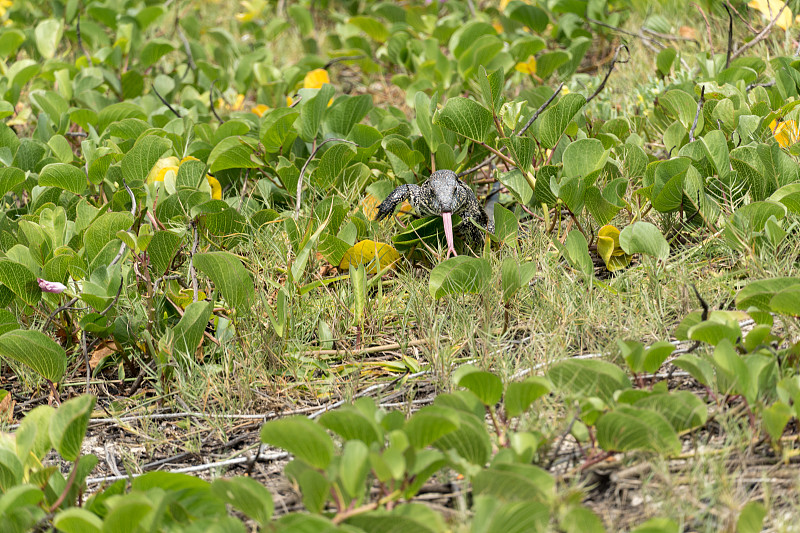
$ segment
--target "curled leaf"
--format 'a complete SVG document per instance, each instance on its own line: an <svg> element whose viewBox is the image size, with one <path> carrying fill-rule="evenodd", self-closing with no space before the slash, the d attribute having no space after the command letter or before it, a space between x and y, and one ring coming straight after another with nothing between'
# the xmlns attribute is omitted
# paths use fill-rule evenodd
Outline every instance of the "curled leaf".
<svg viewBox="0 0 800 533"><path fill-rule="evenodd" d="M612 225L605 225L598 232L597 249L598 253L605 263L607 269L611 272L618 270L627 266L631 262L632 256L625 253L622 249L619 241L620 231Z"/></svg>
<svg viewBox="0 0 800 533"><path fill-rule="evenodd" d="M769 126L775 139L782 148L786 148L800 141L800 128L796 121L790 119L779 123L775 120L772 121Z"/></svg>
<svg viewBox="0 0 800 533"><path fill-rule="evenodd" d="M147 176L146 181L149 184L158 181L163 182L166 176L167 172L171 171L177 174L178 168L180 164L178 158L173 156L160 159L154 164Z"/></svg>
<svg viewBox="0 0 800 533"><path fill-rule="evenodd" d="M793 17L792 11L780 0L751 0L747 6L759 11L765 19L771 21L777 16L776 25L786 31L792 25Z"/></svg>
<svg viewBox="0 0 800 533"><path fill-rule="evenodd" d="M369 240L364 240L357 243L346 251L339 265L339 269L346 270L352 266L357 267L361 265L365 265L368 273L375 274L387 267L394 264L400 257L398 252L390 245Z"/></svg>

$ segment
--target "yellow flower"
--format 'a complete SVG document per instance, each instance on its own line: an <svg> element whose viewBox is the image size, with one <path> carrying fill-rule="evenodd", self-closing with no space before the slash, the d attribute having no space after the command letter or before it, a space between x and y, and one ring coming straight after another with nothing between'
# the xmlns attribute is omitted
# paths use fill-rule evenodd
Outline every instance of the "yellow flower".
<svg viewBox="0 0 800 533"><path fill-rule="evenodd" d="M781 11L781 8L785 5L783 1L779 0L751 0L748 4L748 6L761 12L764 17L770 21L771 21L777 16L779 16L775 24L785 30L786 30L790 27L794 18L791 10L787 7ZM781 15L778 15L779 10Z"/></svg>
<svg viewBox="0 0 800 533"><path fill-rule="evenodd" d="M306 74L303 83L304 88L309 89L319 89L326 83L330 84L330 80L328 72L324 69L314 69Z"/></svg>
<svg viewBox="0 0 800 533"><path fill-rule="evenodd" d="M494 21L492 25L493 27L496 31L499 34L503 33L503 28L502 24L498 21Z"/></svg>
<svg viewBox="0 0 800 533"><path fill-rule="evenodd" d="M536 73L537 64L536 60L534 56L529 56L528 60L524 62L516 63L515 69L520 72L531 75L535 75Z"/></svg>
<svg viewBox="0 0 800 533"><path fill-rule="evenodd" d="M260 15L266 5L266 0L260 0L248 1L244 0L239 3L244 8L244 12L235 14L235 19L241 23L250 22Z"/></svg>
<svg viewBox="0 0 800 533"><path fill-rule="evenodd" d="M566 85L564 85L561 90L561 94L564 95L569 94L570 92L570 91Z"/></svg>
<svg viewBox="0 0 800 533"><path fill-rule="evenodd" d="M778 123L774 119L769 126L773 134L775 139L782 148L786 148L800 141L800 129L796 121L790 119Z"/></svg>
<svg viewBox="0 0 800 533"><path fill-rule="evenodd" d="M267 106L263 104L259 104L251 108L251 112L255 114L260 118L270 109L269 106Z"/></svg>
<svg viewBox="0 0 800 533"><path fill-rule="evenodd" d="M216 107L223 110L234 111L238 111L242 110L245 98L244 94L237 94L235 101L232 105L227 103L223 98L219 98L216 103Z"/></svg>
<svg viewBox="0 0 800 533"><path fill-rule="evenodd" d="M286 99L286 101L287 107L291 107L291 106L293 103L293 99L291 96L287 96Z"/></svg>
<svg viewBox="0 0 800 533"><path fill-rule="evenodd" d="M172 172L177 173L180 163L177 157L167 157L158 160L153 166L146 179L146 183L163 182L168 172Z"/></svg>
<svg viewBox="0 0 800 533"><path fill-rule="evenodd" d="M208 173L206 177L211 187L211 195L212 199L219 200L223 199L222 198L221 185L219 181Z"/></svg>
<svg viewBox="0 0 800 533"><path fill-rule="evenodd" d="M501 0L498 9L500 10L498 11L503 11L507 7L511 0ZM531 3L530 0L522 0L524 3L529 4Z"/></svg>
<svg viewBox="0 0 800 533"><path fill-rule="evenodd" d="M5 16L7 12L8 8L10 8L14 5L12 0L0 0L0 17Z"/></svg>

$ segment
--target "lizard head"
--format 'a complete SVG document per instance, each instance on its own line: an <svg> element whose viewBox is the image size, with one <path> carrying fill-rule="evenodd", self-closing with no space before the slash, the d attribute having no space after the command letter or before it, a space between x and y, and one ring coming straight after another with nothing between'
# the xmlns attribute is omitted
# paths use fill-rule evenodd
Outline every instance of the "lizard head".
<svg viewBox="0 0 800 533"><path fill-rule="evenodd" d="M434 196L433 201L439 212L442 213L448 212L452 213L457 211L460 206L460 200L458 192L458 179L455 173L450 170L440 170L433 173L428 181L429 186Z"/></svg>
<svg viewBox="0 0 800 533"><path fill-rule="evenodd" d="M456 256L454 245L452 222L452 216L453 212L458 210L462 202L459 196L458 178L454 172L450 170L441 170L433 173L429 179L428 184L433 194L432 202L442 216L445 233L448 245L448 257L451 253Z"/></svg>

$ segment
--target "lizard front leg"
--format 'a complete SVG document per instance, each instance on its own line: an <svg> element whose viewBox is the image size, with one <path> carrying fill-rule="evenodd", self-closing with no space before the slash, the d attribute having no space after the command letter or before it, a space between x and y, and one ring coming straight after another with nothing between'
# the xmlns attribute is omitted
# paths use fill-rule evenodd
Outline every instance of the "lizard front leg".
<svg viewBox="0 0 800 533"><path fill-rule="evenodd" d="M420 186L412 184L404 184L393 190L379 206L375 220L381 220L393 214L397 206L405 200L409 200L412 206L415 206L420 195Z"/></svg>
<svg viewBox="0 0 800 533"><path fill-rule="evenodd" d="M486 229L493 234L494 228L485 211L478 201L471 189L463 184L461 193L464 198L464 208L459 214L462 221L454 230L464 241L473 246L480 244L483 240L483 235L479 228L481 227Z"/></svg>

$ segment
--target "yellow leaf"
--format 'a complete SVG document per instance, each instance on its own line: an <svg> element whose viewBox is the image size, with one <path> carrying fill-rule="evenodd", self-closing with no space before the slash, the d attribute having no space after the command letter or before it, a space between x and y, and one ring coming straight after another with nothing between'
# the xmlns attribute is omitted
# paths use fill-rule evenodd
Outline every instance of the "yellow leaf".
<svg viewBox="0 0 800 533"><path fill-rule="evenodd" d="M163 182L167 172L172 171L177 174L178 168L180 164L179 160L175 156L160 159L154 164L146 179L146 183L150 184L157 181Z"/></svg>
<svg viewBox="0 0 800 533"><path fill-rule="evenodd" d="M328 73L325 69L316 69L309 72L305 75L303 86L307 89L320 89L325 83L330 84L330 79Z"/></svg>
<svg viewBox="0 0 800 533"><path fill-rule="evenodd" d="M241 23L250 22L260 15L267 3L266 0L245 1L247 0L239 2L245 12L235 14L235 19Z"/></svg>
<svg viewBox="0 0 800 533"><path fill-rule="evenodd" d="M767 20L772 21L783 7L785 3L780 0L751 0L748 4L748 6L761 12L761 13ZM787 30L791 25L794 17L790 9L787 7L781 11L775 24L785 30Z"/></svg>
<svg viewBox="0 0 800 533"><path fill-rule="evenodd" d="M369 240L365 240L357 243L349 249L344 255L339 265L339 269L346 270L351 266L365 265L368 273L372 274L376 274L388 266L394 264L400 257L398 252L390 245Z"/></svg>
<svg viewBox="0 0 800 533"><path fill-rule="evenodd" d="M187 156L180 160L180 165L188 161L201 161L197 158L192 156Z"/></svg>
<svg viewBox="0 0 800 533"><path fill-rule="evenodd" d="M241 110L243 107L243 105L245 97L243 94L238 94L235 101L234 105L232 106L232 110Z"/></svg>
<svg viewBox="0 0 800 533"><path fill-rule="evenodd" d="M516 63L515 69L520 72L531 75L534 75L536 72L537 64L536 60L534 56L529 56L528 60L524 62Z"/></svg>
<svg viewBox="0 0 800 533"><path fill-rule="evenodd" d="M621 249L619 241L620 230L612 225L605 225L598 231L597 252L603 260L608 270L612 272L625 267L630 263L632 256L628 255Z"/></svg>
<svg viewBox="0 0 800 533"><path fill-rule="evenodd" d="M369 193L361 202L362 210L365 216L370 220L374 220L377 215L378 211L379 200Z"/></svg>
<svg viewBox="0 0 800 533"><path fill-rule="evenodd" d="M499 34L503 33L503 27L501 23L497 21L494 21L492 25L493 27L496 31Z"/></svg>
<svg viewBox="0 0 800 533"><path fill-rule="evenodd" d="M800 141L800 129L796 121L789 119L779 123L773 119L769 126L773 134L775 139L782 148L786 148Z"/></svg>
<svg viewBox="0 0 800 533"><path fill-rule="evenodd" d="M264 113L270 109L269 106L267 106L263 104L258 104L251 109L251 112L255 114L260 118L263 117Z"/></svg>
<svg viewBox="0 0 800 533"><path fill-rule="evenodd" d="M170 290L170 297L175 304L184 309L193 302L193 290L188 288L184 288L177 292ZM198 301L202 301L206 298L206 294L202 291L198 291Z"/></svg>
<svg viewBox="0 0 800 533"><path fill-rule="evenodd" d="M221 185L219 181L214 177L208 174L207 175L207 180L211 187L212 192L211 195L212 199L221 200L222 198L221 189Z"/></svg>

